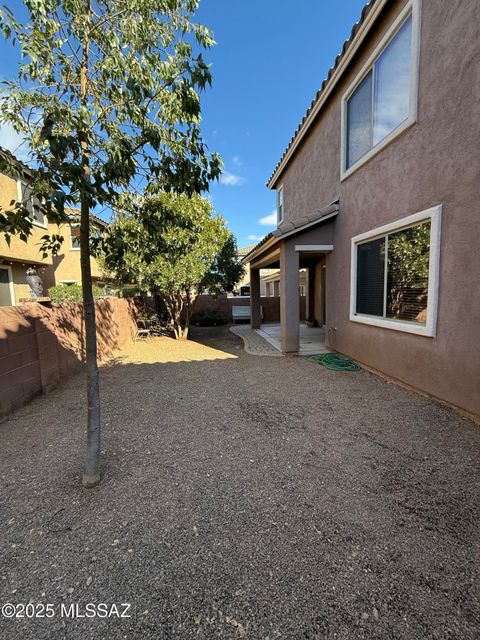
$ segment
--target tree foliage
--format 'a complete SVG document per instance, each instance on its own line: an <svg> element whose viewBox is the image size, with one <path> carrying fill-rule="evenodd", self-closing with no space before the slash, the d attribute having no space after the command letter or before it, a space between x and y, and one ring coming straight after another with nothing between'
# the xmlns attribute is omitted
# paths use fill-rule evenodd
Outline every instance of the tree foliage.
<svg viewBox="0 0 480 640"><path fill-rule="evenodd" d="M199 286L199 292L207 291L213 295L218 295L225 292L232 292L237 284L241 279L245 272L245 268L238 258L238 250L236 240L232 233L230 234L222 248L215 258L211 267L206 273Z"/></svg>
<svg viewBox="0 0 480 640"><path fill-rule="evenodd" d="M82 302L82 286L75 284L60 284L48 289L49 296L53 303L58 304L73 302ZM104 297L105 293L103 289L94 285L92 288L94 298L100 298Z"/></svg>
<svg viewBox="0 0 480 640"><path fill-rule="evenodd" d="M389 235L388 240L388 287L387 310L388 315L400 319L414 320L413 319L425 320L425 316L427 304L430 246L430 223L423 223Z"/></svg>
<svg viewBox="0 0 480 640"><path fill-rule="evenodd" d="M164 192L146 198L139 208L131 207L121 212L101 240L100 251L104 254L106 267L115 273L121 283L135 283L143 290L147 289L162 296L165 301L174 326L176 338L187 338L191 305L207 275L215 266L226 244L232 245L232 238L221 216L213 216L213 208L209 200L200 196Z"/></svg>
<svg viewBox="0 0 480 640"><path fill-rule="evenodd" d="M175 189L190 193L208 189L209 182L220 174L220 160L216 154L208 155L200 134L200 93L211 80L210 72L201 54L195 54L195 44L209 48L214 42L208 29L191 21L198 2L194 0L57 0L38 0L26 3L29 15L28 23L20 23L6 6L0 10L0 27L6 37L15 38L21 50L22 61L17 80L5 82L0 101L0 120L9 123L28 140L37 167L30 185L51 220L55 221L64 214L64 205L78 203L81 191L85 190L91 207L97 204L109 205L116 199L119 189L131 189L140 175L157 176L164 190ZM24 209L23 222L0 213L0 228L11 233L29 226L28 212ZM82 170L82 143L88 141L89 171L87 176ZM82 100L81 89L86 54L88 88Z"/></svg>
<svg viewBox="0 0 480 640"><path fill-rule="evenodd" d="M85 486L92 486L99 481L100 439L100 408L94 300L92 295L89 240L90 209L96 206L114 207L120 193L137 189L141 176L156 177L163 189L193 193L208 189L208 182L220 174L220 159L216 154L208 155L200 133L200 93L211 81L210 71L198 50L210 47L214 42L209 29L192 21L199 0L28 0L22 4L28 18L22 21L6 6L0 9L0 30L19 47L21 59L17 80L5 82L0 99L0 124L7 122L28 141L36 167L28 186L37 206L43 208L49 221L60 222L66 220L65 205L80 205L80 244L83 302L85 314L88 416L86 465L83 480ZM32 225L26 201L0 213L0 230L7 238L16 233L25 240L31 232ZM43 249L57 249L59 237L45 237Z"/></svg>

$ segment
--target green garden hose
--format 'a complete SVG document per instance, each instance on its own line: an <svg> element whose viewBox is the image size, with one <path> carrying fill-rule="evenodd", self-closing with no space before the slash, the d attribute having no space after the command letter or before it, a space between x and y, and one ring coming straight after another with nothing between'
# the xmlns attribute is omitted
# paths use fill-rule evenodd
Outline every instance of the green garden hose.
<svg viewBox="0 0 480 640"><path fill-rule="evenodd" d="M313 360L331 370L338 371L358 371L362 368L351 359L337 353L324 353L312 357Z"/></svg>

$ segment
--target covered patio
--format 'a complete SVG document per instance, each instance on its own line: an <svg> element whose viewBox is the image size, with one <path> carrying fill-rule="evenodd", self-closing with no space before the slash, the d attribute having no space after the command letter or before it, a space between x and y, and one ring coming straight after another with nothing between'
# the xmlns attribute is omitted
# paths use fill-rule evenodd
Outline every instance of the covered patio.
<svg viewBox="0 0 480 640"><path fill-rule="evenodd" d="M272 345L286 355L311 355L327 351L326 313L328 272L328 256L333 252L334 222L338 212L338 201L315 213L316 218L296 228L285 229L285 225L265 237L243 260L250 268L250 288L251 327L256 330ZM260 271L271 268L280 270L280 324L268 325L261 325ZM299 275L300 268L306 270L306 324L300 323L300 298Z"/></svg>
<svg viewBox="0 0 480 640"><path fill-rule="evenodd" d="M303 323L299 324L299 345L298 356L309 356L327 352L329 351L325 345L325 327L311 327ZM262 324L260 329L255 331L279 351L282 352L281 341L281 327L280 323L272 323L268 324Z"/></svg>

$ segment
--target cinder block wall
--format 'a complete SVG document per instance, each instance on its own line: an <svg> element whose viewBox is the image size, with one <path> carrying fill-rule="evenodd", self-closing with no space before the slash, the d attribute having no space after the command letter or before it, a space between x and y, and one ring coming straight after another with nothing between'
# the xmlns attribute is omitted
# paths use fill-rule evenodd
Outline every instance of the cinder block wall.
<svg viewBox="0 0 480 640"><path fill-rule="evenodd" d="M83 308L81 304L65 304L49 309L34 302L23 306L13 307L0 307L0 417L27 403L36 395L47 392L57 386L63 380L82 368L84 360L84 325ZM100 361L131 339L133 326L134 306L130 301L113 298L96 301L97 336L98 350Z"/></svg>

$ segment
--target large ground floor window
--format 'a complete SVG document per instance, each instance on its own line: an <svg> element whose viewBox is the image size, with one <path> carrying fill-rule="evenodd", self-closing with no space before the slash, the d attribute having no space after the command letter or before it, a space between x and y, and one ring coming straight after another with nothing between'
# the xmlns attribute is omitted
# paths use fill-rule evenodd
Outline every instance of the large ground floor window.
<svg viewBox="0 0 480 640"><path fill-rule="evenodd" d="M435 336L438 284L440 225L441 207L435 207L352 238L352 267L350 320L430 336Z"/></svg>

